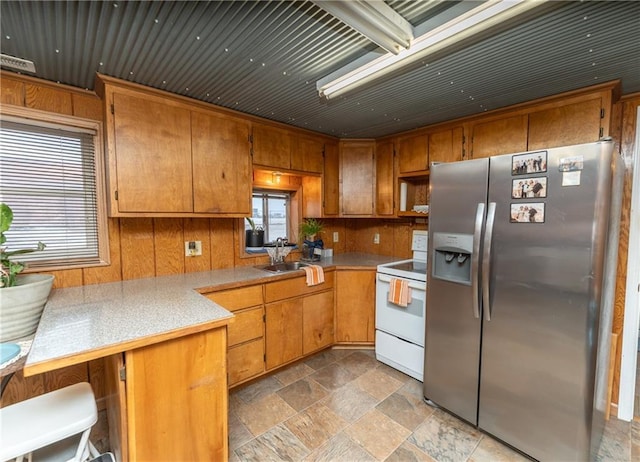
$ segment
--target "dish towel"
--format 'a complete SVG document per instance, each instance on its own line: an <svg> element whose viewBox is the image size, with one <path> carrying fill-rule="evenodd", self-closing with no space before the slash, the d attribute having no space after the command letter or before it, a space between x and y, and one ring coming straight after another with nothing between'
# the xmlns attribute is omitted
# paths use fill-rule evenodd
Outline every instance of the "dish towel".
<svg viewBox="0 0 640 462"><path fill-rule="evenodd" d="M324 283L324 272L322 267L318 265L309 265L301 267L306 273L306 285L311 286L316 285Z"/></svg>
<svg viewBox="0 0 640 462"><path fill-rule="evenodd" d="M390 282L388 301L393 304L403 307L407 307L411 303L412 299L411 293L411 289L408 284L407 280L392 278Z"/></svg>

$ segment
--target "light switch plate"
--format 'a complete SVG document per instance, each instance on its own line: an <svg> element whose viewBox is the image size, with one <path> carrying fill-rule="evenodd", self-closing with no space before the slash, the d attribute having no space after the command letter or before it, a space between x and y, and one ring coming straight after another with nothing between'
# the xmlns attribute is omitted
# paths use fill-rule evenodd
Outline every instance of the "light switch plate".
<svg viewBox="0 0 640 462"><path fill-rule="evenodd" d="M336 243L334 242L339 242L339 232L335 231L334 233L333 231L333 242Z"/></svg>
<svg viewBox="0 0 640 462"><path fill-rule="evenodd" d="M202 245L201 241L185 241L185 256L189 257L196 256L201 256L202 254Z"/></svg>

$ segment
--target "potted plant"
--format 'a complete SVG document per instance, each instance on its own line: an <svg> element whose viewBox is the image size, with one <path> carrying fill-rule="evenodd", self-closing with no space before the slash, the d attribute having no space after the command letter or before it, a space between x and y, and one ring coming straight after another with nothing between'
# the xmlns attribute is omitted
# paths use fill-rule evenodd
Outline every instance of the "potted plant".
<svg viewBox="0 0 640 462"><path fill-rule="evenodd" d="M304 239L302 250L302 259L307 261L314 260L319 260L320 256L315 249L323 249L323 242L319 237L325 225L320 221L314 218L307 218L300 224L299 229L300 234Z"/></svg>
<svg viewBox="0 0 640 462"><path fill-rule="evenodd" d="M264 246L264 231L261 226L256 226L254 220L250 217L245 217L251 228L245 231L245 247L257 247L259 248Z"/></svg>
<svg viewBox="0 0 640 462"><path fill-rule="evenodd" d="M14 256L43 250L46 246L40 241L35 248L11 250L5 244L7 240L5 233L10 227L13 221L13 212L7 204L1 203L0 209L0 342L4 342L17 339L34 333L37 327L53 283L54 275L40 274L19 275L25 268L25 264L14 260Z"/></svg>

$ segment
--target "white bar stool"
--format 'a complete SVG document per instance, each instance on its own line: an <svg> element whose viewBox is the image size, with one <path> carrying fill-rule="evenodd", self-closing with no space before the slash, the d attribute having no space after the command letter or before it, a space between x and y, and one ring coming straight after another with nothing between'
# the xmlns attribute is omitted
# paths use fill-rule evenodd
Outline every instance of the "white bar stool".
<svg viewBox="0 0 640 462"><path fill-rule="evenodd" d="M94 395L89 383L83 382L44 394L0 409L0 461L15 459L20 462L25 458L30 461L34 460L49 460L81 462L100 455L89 439L90 430L97 420L97 409Z"/></svg>

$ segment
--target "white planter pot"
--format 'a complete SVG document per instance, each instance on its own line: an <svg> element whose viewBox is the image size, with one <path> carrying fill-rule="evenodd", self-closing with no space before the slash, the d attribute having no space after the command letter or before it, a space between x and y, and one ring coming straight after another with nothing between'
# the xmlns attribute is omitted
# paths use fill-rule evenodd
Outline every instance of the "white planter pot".
<svg viewBox="0 0 640 462"><path fill-rule="evenodd" d="M0 342L5 342L17 339L32 334L36 331L43 310L52 287L54 276L45 274L28 274L18 276L16 286L5 288L0 288Z"/></svg>

